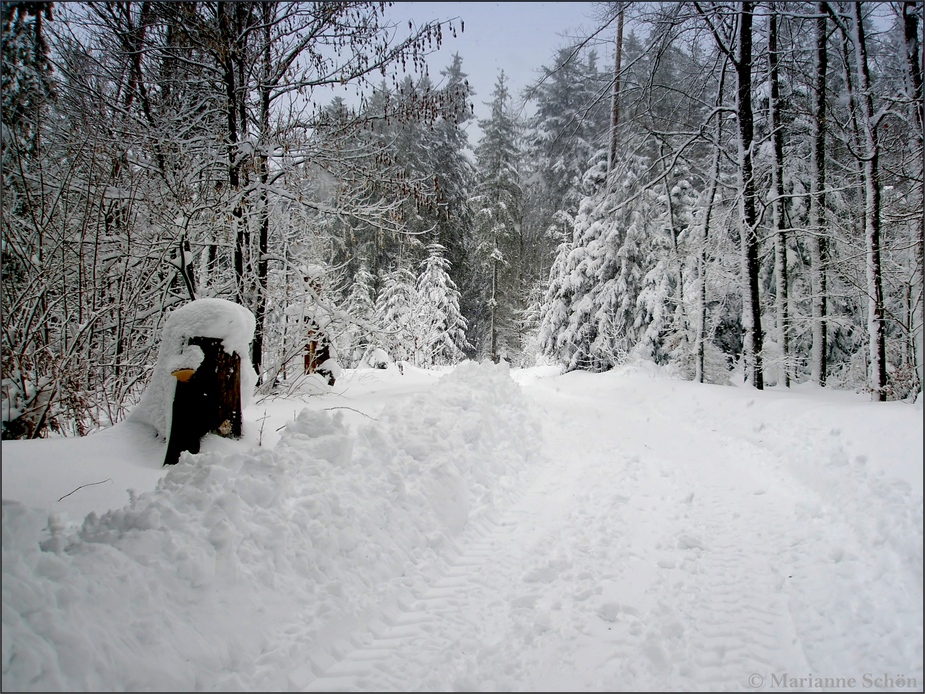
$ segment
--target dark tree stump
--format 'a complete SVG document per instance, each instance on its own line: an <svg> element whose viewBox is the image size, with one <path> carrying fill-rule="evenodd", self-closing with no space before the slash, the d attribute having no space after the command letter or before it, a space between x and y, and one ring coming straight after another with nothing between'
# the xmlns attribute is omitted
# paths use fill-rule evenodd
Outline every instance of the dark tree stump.
<svg viewBox="0 0 925 694"><path fill-rule="evenodd" d="M170 431L164 465L177 464L181 451L199 452L202 437L209 433L232 438L240 438L242 431L240 360L238 355L224 352L223 339L195 336L189 338L188 344L200 347L204 355L202 362L187 380L179 380L186 375L177 371L177 383L173 401Z"/></svg>

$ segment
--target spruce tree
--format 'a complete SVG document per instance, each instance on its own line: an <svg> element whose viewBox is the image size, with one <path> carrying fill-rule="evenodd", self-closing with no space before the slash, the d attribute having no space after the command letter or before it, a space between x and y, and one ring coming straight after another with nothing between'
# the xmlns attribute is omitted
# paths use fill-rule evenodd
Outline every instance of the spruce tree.
<svg viewBox="0 0 925 694"><path fill-rule="evenodd" d="M473 118L471 99L474 93L462 68L462 58L455 53L451 63L442 73L445 83L442 88L448 102L454 105L435 124L432 136L432 157L439 209L433 240L445 248L444 256L449 264L449 275L460 291L460 310L470 325L480 309L477 277L473 273L474 259L471 254L470 240L473 234L474 218L470 201L475 185L475 169L471 161L471 148L465 127Z"/></svg>
<svg viewBox="0 0 925 694"><path fill-rule="evenodd" d="M373 277L366 266L365 260L361 259L357 271L354 276L346 300L344 310L347 316L346 326L340 337L338 351L342 356L343 365L347 367L356 367L367 354L377 338L378 332L375 326L375 305L373 299Z"/></svg>
<svg viewBox="0 0 925 694"><path fill-rule="evenodd" d="M417 298L418 304L415 316L420 329L420 365L425 366L437 365L442 366L456 363L464 358L466 349L470 347L466 338L466 320L461 314L459 305L460 293L450 274L450 263L444 256L444 248L439 244L431 244L428 248L428 257L422 264L422 272L417 281Z"/></svg>
<svg viewBox="0 0 925 694"><path fill-rule="evenodd" d="M381 346L394 361L415 362L415 358L419 351L421 342L420 326L414 311L418 305L415 276L407 269L399 265L386 274L376 303L376 320L382 331L380 340Z"/></svg>
<svg viewBox="0 0 925 694"><path fill-rule="evenodd" d="M478 122L484 134L476 150L477 178L476 196L472 199L475 208L477 249L481 276L487 291L484 296L487 315L480 317L475 333L480 353L496 362L503 356L513 359L519 358L518 311L524 307L525 287L522 264L523 250L521 227L523 195L520 178L519 124L511 108L511 98L505 75L501 70L492 95L490 118Z"/></svg>

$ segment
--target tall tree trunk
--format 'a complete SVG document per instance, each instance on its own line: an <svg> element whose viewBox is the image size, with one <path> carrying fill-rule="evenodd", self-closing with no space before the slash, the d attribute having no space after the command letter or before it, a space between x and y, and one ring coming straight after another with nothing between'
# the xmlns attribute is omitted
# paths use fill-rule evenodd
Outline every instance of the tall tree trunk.
<svg viewBox="0 0 925 694"><path fill-rule="evenodd" d="M866 41L862 19L864 3L850 3L852 15L852 35L858 84L855 105L857 109L862 151L862 178L864 187L866 262L868 307L869 367L868 380L872 399L882 401L886 399L886 367L882 271L880 242L881 230L880 210L881 204L881 193L879 175L879 147L876 124L874 116Z"/></svg>
<svg viewBox="0 0 925 694"><path fill-rule="evenodd" d="M497 305L497 299L496 295L498 271L498 259L493 257L492 262L491 291L491 296L489 304L490 310L490 358L494 363L498 363L499 359L497 351L497 325L496 321Z"/></svg>
<svg viewBox="0 0 925 694"><path fill-rule="evenodd" d="M608 172L613 171L616 165L617 145L617 133L619 122L619 113L621 88L622 54L624 22L624 10L623 3L617 3L617 31L615 49L615 56L611 110L610 139L610 148L608 162Z"/></svg>
<svg viewBox="0 0 925 694"><path fill-rule="evenodd" d="M271 3L265 2L261 5L263 26L263 75L260 86L260 132L258 140L260 149L257 158L260 182L259 203L260 227L259 227L255 306L254 311L256 324L252 348L252 361L255 369L260 375L263 353L264 323L268 298L268 244L270 217L269 194L269 169L271 85L272 58L271 49L271 28L273 21Z"/></svg>
<svg viewBox="0 0 925 694"><path fill-rule="evenodd" d="M222 80L225 91L227 128L228 179L232 206L231 222L234 235L234 247L233 258L236 299L238 303L249 308L250 289L249 285L250 263L250 234L247 217L245 213L247 180L240 144L247 136L245 65L245 27L248 9L246 2L217 2L216 11L220 35L219 58L222 69Z"/></svg>
<svg viewBox="0 0 925 694"><path fill-rule="evenodd" d="M746 368L750 375L753 386L761 391L764 387L763 368L762 363L763 337L759 288L759 241L757 231L756 190L753 172L753 151L754 127L751 89L752 39L754 2L742 2L739 14L738 55L735 64L737 76L737 112L739 132L740 198L743 274L745 283L743 320L745 331L745 346Z"/></svg>
<svg viewBox="0 0 925 694"><path fill-rule="evenodd" d="M828 350L827 311L828 236L826 229L826 161L825 157L826 131L826 76L828 65L827 42L827 3L823 2L818 5L818 15L816 19L816 57L814 90L815 102L813 117L813 143L811 165L809 221L813 237L810 245L812 269L812 332L811 377L814 383L825 387L827 378L827 354Z"/></svg>
<svg viewBox="0 0 925 694"><path fill-rule="evenodd" d="M784 222L783 149L783 136L780 112L780 89L778 39L778 15L776 3L772 3L768 20L768 58L770 93L769 104L773 154L771 211L775 246L776 308L778 333L783 362L781 366L784 387L790 387L790 349L788 272L787 249L789 232Z"/></svg>
<svg viewBox="0 0 925 694"><path fill-rule="evenodd" d="M718 184L722 135L723 113L718 109L722 105L725 83L727 63L724 59L721 69L717 90L715 104L717 111L714 116L716 122L709 182L706 196L703 227L703 236L698 260L700 280L699 287L699 296L700 312L697 329L696 381L703 383L705 379L705 351L707 312L706 272L708 263L707 252L707 245L709 238L713 210Z"/></svg>
<svg viewBox="0 0 925 694"><path fill-rule="evenodd" d="M676 301L676 307L675 316L677 320L675 327L683 336L686 344L688 337L688 324L685 311L683 263L679 253L678 238L680 233L677 227L674 205L671 194L670 171L666 169L663 173L663 182L666 200L666 208L674 260L677 264L677 279L678 297ZM665 147L663 142L660 146L660 156L665 162Z"/></svg>
<svg viewBox="0 0 925 694"><path fill-rule="evenodd" d="M220 37L219 59L222 67L222 81L225 93L226 142L228 162L227 175L232 207L232 227L235 237L234 262L236 301L245 306L245 294L243 282L245 256L241 241L244 220L240 197L241 193L241 164L239 156L239 142L237 108L238 88L235 67L235 32L229 16L229 3L220 2L216 4L216 16Z"/></svg>
<svg viewBox="0 0 925 694"><path fill-rule="evenodd" d="M916 136L920 160L918 175L920 191L919 202L921 206L915 256L918 278L918 316L911 315L910 326L913 342L913 352L918 382L920 392L925 381L923 377L923 363L925 359L923 352L923 342L925 327L925 250L925 90L923 90L923 76L925 57L920 39L920 31L915 2L906 0L902 7L907 66L909 75L911 104L913 105Z"/></svg>

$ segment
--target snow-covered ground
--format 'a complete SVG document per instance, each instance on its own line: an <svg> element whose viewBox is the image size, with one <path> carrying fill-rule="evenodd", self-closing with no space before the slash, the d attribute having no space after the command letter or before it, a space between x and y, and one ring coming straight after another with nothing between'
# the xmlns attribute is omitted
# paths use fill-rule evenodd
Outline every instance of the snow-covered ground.
<svg viewBox="0 0 925 694"><path fill-rule="evenodd" d="M653 365L639 364L596 375L467 363L446 371L347 370L331 391L305 379L248 406L243 441L206 437L201 453L162 469L165 446L144 423L129 421L85 438L3 443L3 580L2 689L11 690L305 691L414 691L923 690L923 604L922 405L870 402L862 395L801 386L788 391L700 385L670 378Z"/></svg>

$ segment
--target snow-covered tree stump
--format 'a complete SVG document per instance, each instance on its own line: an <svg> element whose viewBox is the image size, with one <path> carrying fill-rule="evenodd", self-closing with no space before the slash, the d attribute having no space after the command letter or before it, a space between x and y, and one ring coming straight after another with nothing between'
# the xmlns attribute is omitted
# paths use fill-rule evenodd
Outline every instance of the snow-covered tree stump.
<svg viewBox="0 0 925 694"><path fill-rule="evenodd" d="M189 347L199 347L203 355L201 363L193 370L186 368L175 369L172 374L177 380L172 407L171 425L164 465L176 464L182 451L198 453L202 437L209 432L225 437L240 438L242 430L241 386L240 382L241 358L237 353L226 353L220 338L193 336L188 341Z"/></svg>
<svg viewBox="0 0 925 694"><path fill-rule="evenodd" d="M129 417L153 425L160 436L168 440L164 465L176 464L183 450L198 454L202 438L210 433L225 437L238 438L242 435L242 412L252 394L257 378L249 359L249 345L254 333L255 319L249 310L230 301L212 298L195 300L175 310L166 320L157 363L142 401Z"/></svg>

